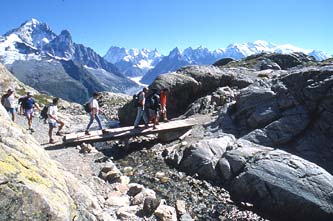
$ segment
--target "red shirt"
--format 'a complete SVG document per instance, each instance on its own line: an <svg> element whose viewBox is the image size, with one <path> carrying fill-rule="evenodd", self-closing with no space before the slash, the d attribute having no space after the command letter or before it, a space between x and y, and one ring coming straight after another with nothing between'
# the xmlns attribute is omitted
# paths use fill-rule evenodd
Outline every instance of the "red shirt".
<svg viewBox="0 0 333 221"><path fill-rule="evenodd" d="M167 101L166 96L166 92L165 94L162 90L160 93L160 102L162 106L166 106Z"/></svg>

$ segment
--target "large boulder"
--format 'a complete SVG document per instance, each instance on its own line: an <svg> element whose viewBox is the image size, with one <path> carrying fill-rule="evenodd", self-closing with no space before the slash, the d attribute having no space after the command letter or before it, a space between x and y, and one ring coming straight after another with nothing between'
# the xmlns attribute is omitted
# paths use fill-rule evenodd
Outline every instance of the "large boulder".
<svg viewBox="0 0 333 221"><path fill-rule="evenodd" d="M333 219L333 176L322 168L306 160L281 150L277 150L252 143L242 139L236 140L228 135L219 138L202 140L181 150L183 153L169 155L165 158L172 157L182 158L168 162L178 163L178 169L186 172L191 175L196 174L201 178L211 180L221 184L229 190L233 199L237 202L247 202L252 204L259 210L281 219L298 220L329 220Z"/></svg>
<svg viewBox="0 0 333 221"><path fill-rule="evenodd" d="M192 145L184 151L182 158L178 167L182 170L192 175L197 173L201 177L205 179L212 180L218 180L218 175L216 169L216 165L223 154L230 145L234 143L234 136L226 136L226 137L200 141L197 143Z"/></svg>
<svg viewBox="0 0 333 221"><path fill-rule="evenodd" d="M170 118L183 114L189 106L197 99L212 93L221 87L228 86L238 88L243 88L253 83L254 79L256 78L256 74L252 71L247 69L222 69L212 66L188 66L178 70L178 71L158 76L155 80L148 88L155 88L160 89L165 88L169 89L169 94L167 102L168 115ZM130 125L134 122L136 111L133 104L129 103L120 108L118 113L121 124L126 125Z"/></svg>
<svg viewBox="0 0 333 221"><path fill-rule="evenodd" d="M284 219L301 220L329 220L333 219L333 177L327 171L308 161L280 150L264 150L248 144L241 148L237 149L225 154L224 158L228 160L232 171L238 171L234 175L233 179L230 179L230 191L234 200L241 202L249 202L269 213ZM238 166L235 170L232 165L238 165L233 162L239 162L239 156L244 156L244 163L241 170Z"/></svg>
<svg viewBox="0 0 333 221"><path fill-rule="evenodd" d="M332 152L333 132L333 94L332 90L333 86L333 65L324 65L322 66L313 66L294 69L284 72L278 71L281 75L276 75L277 77L263 81L257 81L248 87L240 90L236 97L236 103L221 114L221 115L213 125L218 125L223 132L233 133L236 137L240 137L259 144L272 147L283 148L320 165L330 172L333 172L333 163L329 159L333 156Z"/></svg>
<svg viewBox="0 0 333 221"><path fill-rule="evenodd" d="M74 176L62 169L60 165L51 159L39 145L35 139L22 128L18 126L9 119L8 115L2 106L0 106L0 200L0 220L67 220L69 221L74 219L83 220L96 220L97 215L102 211L97 199L94 195L92 190L74 178Z"/></svg>

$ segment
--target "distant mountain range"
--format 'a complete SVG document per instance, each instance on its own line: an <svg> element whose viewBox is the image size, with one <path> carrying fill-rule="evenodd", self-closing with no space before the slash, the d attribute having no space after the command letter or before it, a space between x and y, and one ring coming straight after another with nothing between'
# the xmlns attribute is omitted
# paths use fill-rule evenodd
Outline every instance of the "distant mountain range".
<svg viewBox="0 0 333 221"><path fill-rule="evenodd" d="M313 50L308 50L296 47L290 44L280 45L273 44L262 40L259 40L251 43L235 44L231 44L225 48L222 48L211 51L203 47L199 47L195 49L189 47L182 51L177 48L173 49L166 57L157 52L157 50L151 51L147 49L137 50L139 49L128 49L116 47L111 47L104 57L107 60L113 63L128 76L143 76L141 82L145 84L150 84L158 75L172 71L174 71L183 66L196 64L201 65L209 65L223 58L232 58L238 60L254 54L258 54L264 52L287 54L295 52L302 52L313 57L317 60L323 60L332 57L323 51ZM141 68L143 64L150 64ZM135 68L135 71L131 71Z"/></svg>
<svg viewBox="0 0 333 221"><path fill-rule="evenodd" d="M266 52L271 52L287 54L294 52L301 52L314 57L318 60L323 60L332 57L325 52L314 50L306 50L289 44L283 45L277 45L264 41L256 41L251 43L231 44L225 48L216 49L212 51L203 47L194 48L190 47L180 51L176 46L168 55L163 55L156 50L142 49L129 49L112 46L102 58L92 49L83 45L73 42L71 34L68 30L64 30L58 35L54 33L48 25L35 19L31 19L25 22L19 27L9 31L0 38L0 61L21 81L39 90L54 96L58 96L65 99L82 103L87 100L93 90L115 92L131 94L138 90L140 86L128 78L142 77L141 83L150 84L158 75L176 70L183 66L190 65L208 65L227 57L239 60L250 55Z"/></svg>
<svg viewBox="0 0 333 221"><path fill-rule="evenodd" d="M140 86L126 77L111 63L107 61L99 55L92 49L81 44L77 44L73 42L70 32L66 30L62 31L60 35L56 35L47 24L40 22L34 18L25 22L18 28L12 30L0 37L0 62L4 63L9 70L21 81L43 92L72 101L83 103L90 97L93 91L108 91L124 93Z"/></svg>

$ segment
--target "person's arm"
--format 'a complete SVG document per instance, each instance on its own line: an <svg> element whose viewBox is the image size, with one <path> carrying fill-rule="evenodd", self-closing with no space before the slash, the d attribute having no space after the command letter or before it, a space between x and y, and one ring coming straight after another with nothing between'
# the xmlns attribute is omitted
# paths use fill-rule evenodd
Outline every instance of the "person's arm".
<svg viewBox="0 0 333 221"><path fill-rule="evenodd" d="M34 101L34 107L36 107L40 112L42 110L40 106L36 103Z"/></svg>

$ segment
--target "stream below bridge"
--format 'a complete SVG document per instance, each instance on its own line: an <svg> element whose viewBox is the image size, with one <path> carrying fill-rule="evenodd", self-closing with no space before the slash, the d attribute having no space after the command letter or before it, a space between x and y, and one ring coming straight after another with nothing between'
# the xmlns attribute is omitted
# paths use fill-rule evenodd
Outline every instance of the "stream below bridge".
<svg viewBox="0 0 333 221"><path fill-rule="evenodd" d="M210 183L204 180L197 179L197 177L189 176L182 172L168 166L162 157L162 153L166 146L161 144L153 140L137 143L135 142L130 144L130 151L125 152L123 147L116 145L100 150L108 157L110 157L122 173L130 177L131 182L138 183L155 191L157 196L161 199L165 199L168 205L175 206L176 200L184 200L186 203L186 210L194 220L268 220L261 217L247 207L242 208L234 204L230 198L228 191L221 187Z"/></svg>

